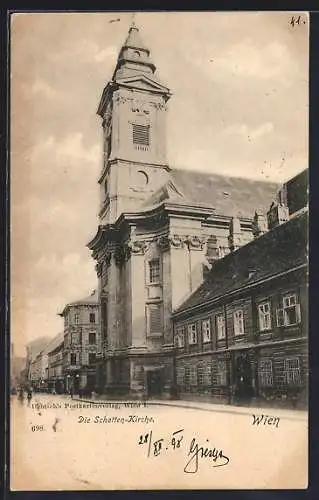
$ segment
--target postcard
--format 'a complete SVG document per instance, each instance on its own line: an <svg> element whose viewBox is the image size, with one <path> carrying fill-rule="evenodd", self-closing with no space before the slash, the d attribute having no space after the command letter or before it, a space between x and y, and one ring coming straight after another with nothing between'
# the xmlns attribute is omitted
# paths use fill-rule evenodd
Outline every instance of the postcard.
<svg viewBox="0 0 319 500"><path fill-rule="evenodd" d="M199 489L306 489L308 484L308 133L309 16L307 12L62 12L10 13L11 320L10 441L10 487L11 491Z"/></svg>

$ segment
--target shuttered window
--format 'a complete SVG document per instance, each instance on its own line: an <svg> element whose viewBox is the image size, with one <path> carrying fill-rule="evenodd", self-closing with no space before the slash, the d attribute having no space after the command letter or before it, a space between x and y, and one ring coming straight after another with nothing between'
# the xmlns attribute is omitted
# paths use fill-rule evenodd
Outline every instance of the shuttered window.
<svg viewBox="0 0 319 500"><path fill-rule="evenodd" d="M162 332L162 310L160 305L157 305L153 304L148 306L148 314L149 330L149 334L153 334L156 333L158 334Z"/></svg>
<svg viewBox="0 0 319 500"><path fill-rule="evenodd" d="M133 130L133 144L145 146L149 146L150 142L150 126L148 125L136 124L132 124Z"/></svg>

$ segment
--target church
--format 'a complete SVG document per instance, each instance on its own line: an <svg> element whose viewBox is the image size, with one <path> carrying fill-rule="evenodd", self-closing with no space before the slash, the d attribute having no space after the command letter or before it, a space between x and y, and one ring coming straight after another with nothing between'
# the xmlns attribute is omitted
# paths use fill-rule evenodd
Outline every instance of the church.
<svg viewBox="0 0 319 500"><path fill-rule="evenodd" d="M128 394L132 397L168 396L174 391L175 355L173 337L172 314L199 286L215 261L251 241L254 233L263 234L266 230L267 219L265 215L277 195L279 186L275 184L194 171L177 169L171 166L166 155L166 123L169 101L172 95L168 87L160 81L149 49L141 37L139 29L133 24L119 53L112 79L103 90L97 113L102 121L104 161L98 182L100 191L99 223L95 237L87 244L96 262L101 320L102 351L97 360L97 383L99 391L111 395Z"/></svg>

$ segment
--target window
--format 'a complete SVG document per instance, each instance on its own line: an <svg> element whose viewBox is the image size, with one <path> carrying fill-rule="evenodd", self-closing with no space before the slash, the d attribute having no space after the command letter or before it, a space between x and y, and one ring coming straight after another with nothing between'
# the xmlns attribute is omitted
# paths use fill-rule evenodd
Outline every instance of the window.
<svg viewBox="0 0 319 500"><path fill-rule="evenodd" d="M197 382L198 386L203 386L204 384L204 367L202 363L201 363L197 365Z"/></svg>
<svg viewBox="0 0 319 500"><path fill-rule="evenodd" d="M195 323L188 325L188 342L190 345L195 344L197 344L197 330L196 323Z"/></svg>
<svg viewBox="0 0 319 500"><path fill-rule="evenodd" d="M148 330L149 334L161 334L162 332L162 310L161 305L157 304L153 304L148 306Z"/></svg>
<svg viewBox="0 0 319 500"><path fill-rule="evenodd" d="M184 381L186 387L189 387L190 383L190 370L189 366L185 366Z"/></svg>
<svg viewBox="0 0 319 500"><path fill-rule="evenodd" d="M148 276L150 285L151 284L158 284L160 281L160 262L159 258L151 260L148 263L149 272L149 276Z"/></svg>
<svg viewBox="0 0 319 500"><path fill-rule="evenodd" d="M283 297L283 308L276 311L277 315L277 326L289 326L294 325L300 323L301 318L300 309L300 304L297 303L297 298L296 294L290 294L292 295L287 295Z"/></svg>
<svg viewBox="0 0 319 500"><path fill-rule="evenodd" d="M95 313L90 313L89 318L90 323L95 323Z"/></svg>
<svg viewBox="0 0 319 500"><path fill-rule="evenodd" d="M212 378L212 373L211 364L209 363L207 363L205 367L204 374L204 385L207 386L211 386Z"/></svg>
<svg viewBox="0 0 319 500"><path fill-rule="evenodd" d="M272 361L267 359L261 359L258 364L258 375L259 385L265 387L269 386L268 387L273 385L273 376Z"/></svg>
<svg viewBox="0 0 319 500"><path fill-rule="evenodd" d="M76 313L74 315L74 324L77 325L79 324L79 315L80 314Z"/></svg>
<svg viewBox="0 0 319 500"><path fill-rule="evenodd" d="M270 302L264 302L266 303L259 304L258 307L259 327L260 331L270 330L271 328L271 306Z"/></svg>
<svg viewBox="0 0 319 500"><path fill-rule="evenodd" d="M183 327L178 327L176 328L175 339L175 345L179 348L185 347L184 346L185 344L184 329Z"/></svg>
<svg viewBox="0 0 319 500"><path fill-rule="evenodd" d="M92 345L96 344L96 333L94 332L89 332L89 344Z"/></svg>
<svg viewBox="0 0 319 500"><path fill-rule="evenodd" d="M76 353L71 353L70 358L70 363L73 367L74 366L77 364L77 357Z"/></svg>
<svg viewBox="0 0 319 500"><path fill-rule="evenodd" d="M196 386L197 384L197 372L196 365L192 365L190 368L190 385L192 386Z"/></svg>
<svg viewBox="0 0 319 500"><path fill-rule="evenodd" d="M212 363L212 381L213 385L222 386L228 385L227 384L227 383L226 360L217 360Z"/></svg>
<svg viewBox="0 0 319 500"><path fill-rule="evenodd" d="M234 321L234 334L236 335L240 335L244 334L244 325L243 310L239 309L240 310L236 310L233 315Z"/></svg>
<svg viewBox="0 0 319 500"><path fill-rule="evenodd" d="M209 319L202 321L202 328L203 342L210 342L211 340L211 324Z"/></svg>
<svg viewBox="0 0 319 500"><path fill-rule="evenodd" d="M88 358L89 365L94 365L96 362L96 353L89 353Z"/></svg>
<svg viewBox="0 0 319 500"><path fill-rule="evenodd" d="M301 381L300 368L300 364L299 359L300 358L297 357L293 358L285 359L285 373L286 383L289 385L300 385Z"/></svg>
<svg viewBox="0 0 319 500"><path fill-rule="evenodd" d="M133 130L132 128L133 136L133 145L149 146L150 142L150 126L148 125L138 124L134 123L132 124Z"/></svg>
<svg viewBox="0 0 319 500"><path fill-rule="evenodd" d="M223 314L220 314L216 315L216 320L217 336L217 340L225 339L226 334L225 319L224 315Z"/></svg>
<svg viewBox="0 0 319 500"><path fill-rule="evenodd" d="M71 344L77 344L78 340L78 333L76 332L72 332L71 335Z"/></svg>
<svg viewBox="0 0 319 500"><path fill-rule="evenodd" d="M185 371L184 367L177 367L176 375L176 379L177 385L182 386L184 385L184 381Z"/></svg>

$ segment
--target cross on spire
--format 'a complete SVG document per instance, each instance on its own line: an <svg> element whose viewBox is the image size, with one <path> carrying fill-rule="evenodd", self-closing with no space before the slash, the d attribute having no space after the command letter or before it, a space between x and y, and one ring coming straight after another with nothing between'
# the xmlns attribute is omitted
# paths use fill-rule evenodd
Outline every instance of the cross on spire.
<svg viewBox="0 0 319 500"><path fill-rule="evenodd" d="M131 28L136 28L135 19L135 14L137 13L133 12L132 11L131 18Z"/></svg>

